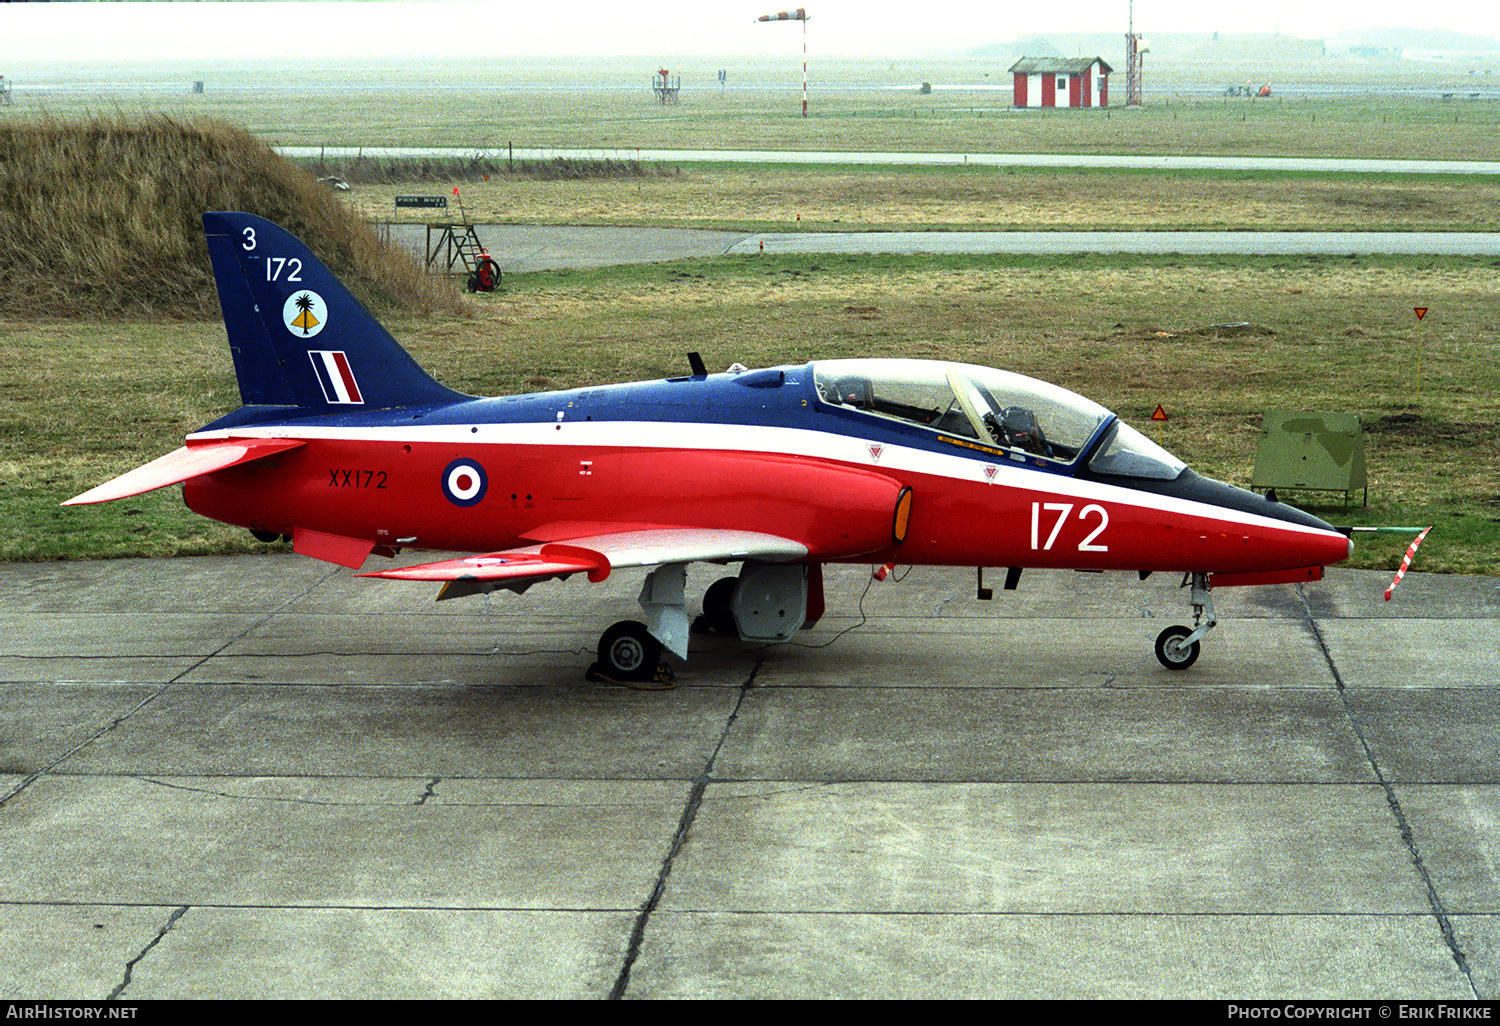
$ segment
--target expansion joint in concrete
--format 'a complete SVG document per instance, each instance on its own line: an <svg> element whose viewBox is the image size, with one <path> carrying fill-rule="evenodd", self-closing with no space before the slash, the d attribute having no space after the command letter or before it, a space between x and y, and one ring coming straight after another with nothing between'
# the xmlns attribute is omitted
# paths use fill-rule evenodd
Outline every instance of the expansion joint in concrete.
<svg viewBox="0 0 1500 1026"><path fill-rule="evenodd" d="M694 781L667 854L659 872L651 893L636 919L622 967L609 996L611 1000L618 1000L624 997L651 917L662 898L676 858L686 844L711 778L716 760L738 716L746 694L753 686L764 659L757 661L748 679L739 687L736 699L713 750L706 760L702 771Z"/></svg>
<svg viewBox="0 0 1500 1026"><path fill-rule="evenodd" d="M1459 943L1449 916L1439 896L1412 829L1393 786L1383 772L1353 707L1345 684L1307 600L1303 586L1298 584L1297 592L1303 606L1306 627L1324 658L1331 674L1346 718L1359 743L1373 774L1383 790L1389 808L1396 823L1402 842L1423 885L1436 922L1453 959L1476 998L1480 997L1465 952Z"/></svg>
<svg viewBox="0 0 1500 1026"><path fill-rule="evenodd" d="M268 612L236 634L226 639L212 652L202 657L173 677L164 681L150 694L135 704L132 708L113 717L95 732L40 770L29 774L7 793L0 795L0 807L25 790L38 779L49 774L52 770L118 727L162 695L169 687L222 653L232 645L250 634L293 603L305 598L339 571L334 567L299 594L288 599L275 609Z"/></svg>

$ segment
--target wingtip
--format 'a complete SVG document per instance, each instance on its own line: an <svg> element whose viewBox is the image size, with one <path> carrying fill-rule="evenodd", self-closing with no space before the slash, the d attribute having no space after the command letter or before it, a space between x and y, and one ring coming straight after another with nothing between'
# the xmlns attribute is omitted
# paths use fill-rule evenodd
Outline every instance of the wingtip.
<svg viewBox="0 0 1500 1026"><path fill-rule="evenodd" d="M118 483L120 479L116 478L88 490L60 503L59 506L76 506L103 503L140 494L153 489L145 488L119 487Z"/></svg>

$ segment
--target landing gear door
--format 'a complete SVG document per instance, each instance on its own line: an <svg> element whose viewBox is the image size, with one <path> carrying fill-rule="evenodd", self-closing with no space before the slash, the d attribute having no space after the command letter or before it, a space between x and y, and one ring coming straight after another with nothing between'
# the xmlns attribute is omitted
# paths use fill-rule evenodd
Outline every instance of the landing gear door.
<svg viewBox="0 0 1500 1026"><path fill-rule="evenodd" d="M783 642L789 640L804 624L807 612L807 567L802 564L774 564L745 562L731 606L736 624L742 640L769 642Z"/></svg>

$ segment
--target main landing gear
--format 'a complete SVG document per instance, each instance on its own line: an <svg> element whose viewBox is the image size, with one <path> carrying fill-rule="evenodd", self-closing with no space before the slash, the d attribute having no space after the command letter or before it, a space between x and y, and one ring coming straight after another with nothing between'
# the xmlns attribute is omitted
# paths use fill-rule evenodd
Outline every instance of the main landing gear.
<svg viewBox="0 0 1500 1026"><path fill-rule="evenodd" d="M783 642L823 614L821 568L816 565L745 562L738 577L727 577L713 583L704 595L702 624L711 631L754 642ZM602 635L597 649L598 661L590 670L590 678L628 684L669 685L672 670L661 659L666 651L686 660L689 636L693 628L684 599L686 564L669 564L658 567L646 577L639 599L645 620L617 622Z"/></svg>
<svg viewBox="0 0 1500 1026"><path fill-rule="evenodd" d="M705 592L703 600L703 628L714 633L732 635L738 635L738 630L733 609L733 603L739 583L738 577L723 577L711 584Z"/></svg>
<svg viewBox="0 0 1500 1026"><path fill-rule="evenodd" d="M1155 645L1156 656L1164 667L1174 670L1183 670L1194 664L1200 653L1200 641L1217 622L1212 600L1207 573L1195 572L1190 575L1192 588L1191 601L1194 611L1194 627L1190 628L1180 625L1168 627L1158 635ZM1185 577L1184 584L1189 583Z"/></svg>
<svg viewBox="0 0 1500 1026"><path fill-rule="evenodd" d="M649 631L645 624L635 621L622 621L611 626L600 639L597 650L598 660L594 671L608 679L621 682L647 682L667 683L671 680L670 671L661 660L663 646Z"/></svg>
<svg viewBox="0 0 1500 1026"><path fill-rule="evenodd" d="M609 628L601 638L597 649L598 661L590 671L590 676L631 685L646 681L659 686L669 686L673 676L670 669L662 660L663 648L670 650L680 658L686 658L690 620L685 610L684 595L686 564L667 564L659 567L646 576L639 598L646 621L622 621Z"/></svg>

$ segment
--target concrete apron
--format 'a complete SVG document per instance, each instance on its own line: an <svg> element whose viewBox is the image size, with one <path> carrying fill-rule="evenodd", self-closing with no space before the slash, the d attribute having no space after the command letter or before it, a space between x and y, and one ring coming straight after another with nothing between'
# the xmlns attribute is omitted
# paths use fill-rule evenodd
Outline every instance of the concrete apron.
<svg viewBox="0 0 1500 1026"><path fill-rule="evenodd" d="M827 618L788 646L764 647L698 637L672 691L634 691L583 682L600 631L636 613L639 573L435 605L431 587L365 580L292 556L0 566L0 856L0 994L7 998L292 997L1057 996L1493 998L1500 994L1499 579L1409 574L1388 605L1380 597L1389 573L1334 570L1319 584L1224 591L1199 664L1180 674L1159 667L1150 648L1159 629L1190 618L1175 578L1026 572L1019 591L976 601L972 570L906 570L873 584L867 567L829 568ZM696 596L723 570L695 566L687 587Z"/></svg>

